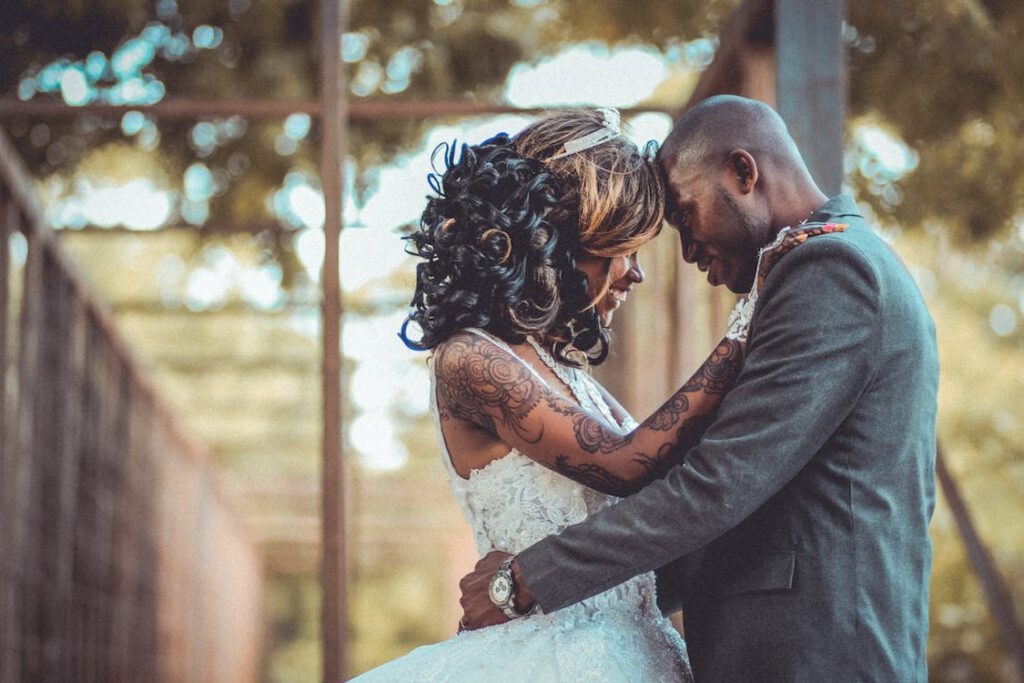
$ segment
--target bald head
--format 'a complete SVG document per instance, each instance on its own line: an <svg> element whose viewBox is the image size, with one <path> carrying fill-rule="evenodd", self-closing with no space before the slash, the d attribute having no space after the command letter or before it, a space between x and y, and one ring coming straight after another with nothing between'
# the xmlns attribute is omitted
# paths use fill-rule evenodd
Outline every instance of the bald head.
<svg viewBox="0 0 1024 683"><path fill-rule="evenodd" d="M691 168L723 163L734 149L744 149L761 162L770 162L783 168L807 170L803 160L781 117L769 106L759 101L732 95L722 95L705 99L689 110L676 124L659 151L658 159L664 171L670 173L674 167Z"/></svg>
<svg viewBox="0 0 1024 683"><path fill-rule="evenodd" d="M707 273L711 284L724 284L736 293L748 291L755 275L758 249L768 243L783 226L797 224L828 199L815 184L780 115L762 102L735 96L715 96L696 105L679 120L657 154L666 188L666 221L679 231L683 258Z"/></svg>

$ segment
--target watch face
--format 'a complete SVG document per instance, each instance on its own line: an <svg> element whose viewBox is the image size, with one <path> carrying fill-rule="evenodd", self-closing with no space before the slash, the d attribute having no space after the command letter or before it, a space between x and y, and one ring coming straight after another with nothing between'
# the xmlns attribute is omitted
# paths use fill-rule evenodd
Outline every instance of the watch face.
<svg viewBox="0 0 1024 683"><path fill-rule="evenodd" d="M490 584L489 592L492 602L499 605L507 603L511 593L511 582L504 576L499 575L494 578Z"/></svg>

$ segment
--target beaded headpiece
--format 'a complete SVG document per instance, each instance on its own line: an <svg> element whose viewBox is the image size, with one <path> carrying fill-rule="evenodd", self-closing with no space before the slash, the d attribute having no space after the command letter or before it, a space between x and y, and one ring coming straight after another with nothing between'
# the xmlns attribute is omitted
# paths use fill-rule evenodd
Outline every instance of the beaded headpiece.
<svg viewBox="0 0 1024 683"><path fill-rule="evenodd" d="M595 131L564 143L564 151L549 158L548 161L559 159L581 152L621 136L621 117L619 112L612 108L599 108L603 120L601 128Z"/></svg>

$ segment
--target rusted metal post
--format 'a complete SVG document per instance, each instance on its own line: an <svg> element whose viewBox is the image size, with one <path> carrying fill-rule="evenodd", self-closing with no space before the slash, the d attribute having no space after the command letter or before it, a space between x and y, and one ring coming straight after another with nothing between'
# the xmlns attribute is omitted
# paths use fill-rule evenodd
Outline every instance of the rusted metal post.
<svg viewBox="0 0 1024 683"><path fill-rule="evenodd" d="M27 583L30 552L37 540L29 537L32 531L28 514L32 504L30 493L33 484L36 446L35 441L34 409L39 381L39 347L42 275L42 241L36 231L30 229L23 231L28 248L24 270L19 329L18 392L10 443L14 449L10 488L13 531L9 548L4 550L16 569L19 588ZM36 605L16 598L11 608L13 628L8 635L13 637L10 649L17 649L20 656L3 658L9 668L2 673L12 680L31 680L37 672L38 648L33 646L26 634L26 626L30 621L30 610Z"/></svg>
<svg viewBox="0 0 1024 683"><path fill-rule="evenodd" d="M826 194L832 196L840 192L843 178L843 147L847 83L842 36L844 0L775 0L778 109L802 153L812 175Z"/></svg>
<svg viewBox="0 0 1024 683"><path fill-rule="evenodd" d="M8 361L8 351L7 338L10 290L9 225L13 225L15 205L0 188L0 495L4 491L3 486L8 439L6 413L6 384Z"/></svg>
<svg viewBox="0 0 1024 683"><path fill-rule="evenodd" d="M322 494L322 639L323 681L333 683L344 680L346 669L347 613L345 531L342 448L342 395L340 334L342 310L339 271L343 200L343 165L346 155L346 86L340 52L340 48L345 0L322 0L321 43L321 184L325 205L325 252L321 275L322 297L322 389L323 395Z"/></svg>
<svg viewBox="0 0 1024 683"><path fill-rule="evenodd" d="M16 117L63 119L79 117L84 113L116 120L131 111L145 112L146 116L161 120L184 120L217 117L243 116L249 119L269 118L282 119L293 113L302 112L314 117L321 117L323 113L320 100L281 100L257 98L216 100L172 97L151 105L116 105L97 103L72 107L59 100L20 100L15 97L0 97L0 121ZM475 102L459 100L437 100L425 101L407 100L393 101L364 100L344 103L347 119L380 120L393 120L509 114L539 114L547 111L547 107L524 107L492 102ZM621 107L623 117L649 112L674 113L675 109L658 106Z"/></svg>
<svg viewBox="0 0 1024 683"><path fill-rule="evenodd" d="M16 521L14 517L16 510L13 504L13 485L15 442L13 421L8 419L7 397L9 305L12 295L11 288L9 240L17 221L16 205L0 183L0 545L4 550L4 556L0 558L0 647L9 655L0 657L0 683L14 680L15 672L12 664L3 662L10 659L8 643L13 643L17 627L14 603L17 598L18 564L13 554Z"/></svg>

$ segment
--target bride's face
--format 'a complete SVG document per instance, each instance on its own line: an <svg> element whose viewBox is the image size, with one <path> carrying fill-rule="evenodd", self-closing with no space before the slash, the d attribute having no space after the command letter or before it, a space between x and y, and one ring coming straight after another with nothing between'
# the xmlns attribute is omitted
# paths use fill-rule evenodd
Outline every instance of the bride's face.
<svg viewBox="0 0 1024 683"><path fill-rule="evenodd" d="M588 295L592 301L599 296L596 306L602 326L609 327L614 313L626 300L633 286L644 281L644 272L638 260L638 254L635 252L627 256L605 257L586 256L578 260L577 265L588 277Z"/></svg>

